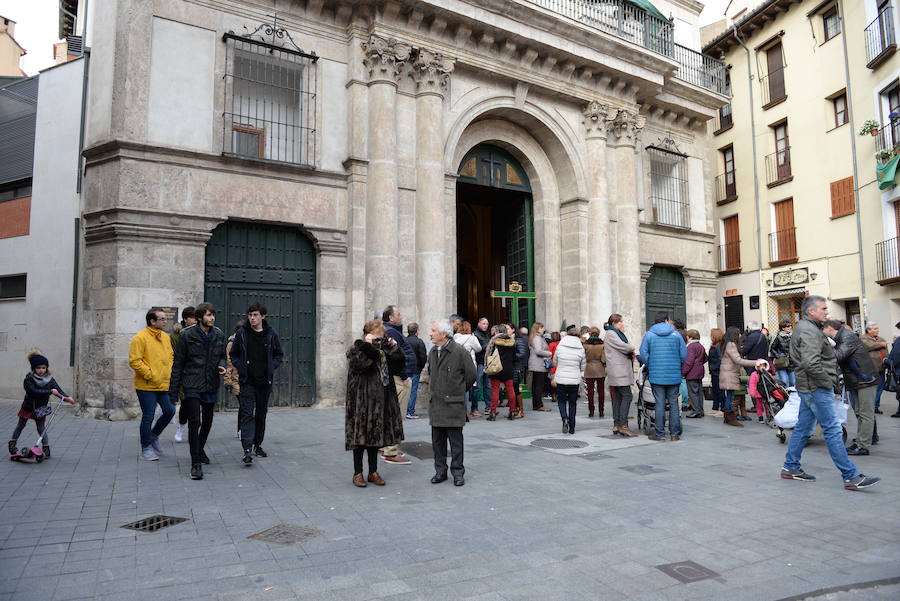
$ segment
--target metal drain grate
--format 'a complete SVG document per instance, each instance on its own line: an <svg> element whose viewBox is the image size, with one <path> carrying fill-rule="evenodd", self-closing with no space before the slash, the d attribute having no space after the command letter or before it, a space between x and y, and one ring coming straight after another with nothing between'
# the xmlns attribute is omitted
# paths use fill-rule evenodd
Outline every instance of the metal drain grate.
<svg viewBox="0 0 900 601"><path fill-rule="evenodd" d="M400 450L421 460L428 459L433 459L434 457L432 444L430 442L418 441L412 441L408 442L404 442L400 444Z"/></svg>
<svg viewBox="0 0 900 601"><path fill-rule="evenodd" d="M588 443L580 440L572 439L557 439L543 438L534 440L530 444L541 448L550 449L570 449L583 448L589 446Z"/></svg>
<svg viewBox="0 0 900 601"><path fill-rule="evenodd" d="M280 524L260 532L249 536L247 538L264 542L285 545L292 545L305 542L324 533L324 531L309 527L297 526L293 526L285 524Z"/></svg>
<svg viewBox="0 0 900 601"><path fill-rule="evenodd" d="M159 514L120 526L122 528L145 532L154 532L167 527L181 523L188 520L188 518L169 516Z"/></svg>
<svg viewBox="0 0 900 601"><path fill-rule="evenodd" d="M719 577L719 574L703 566L692 561L684 561L674 563L658 565L655 567L670 576L683 583L689 583Z"/></svg>

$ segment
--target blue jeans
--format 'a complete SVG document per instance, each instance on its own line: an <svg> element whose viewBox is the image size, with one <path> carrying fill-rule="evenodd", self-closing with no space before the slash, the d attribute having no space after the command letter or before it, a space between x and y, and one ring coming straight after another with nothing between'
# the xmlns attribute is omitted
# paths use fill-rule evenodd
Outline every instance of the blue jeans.
<svg viewBox="0 0 900 601"><path fill-rule="evenodd" d="M724 391L722 391L719 385L719 375L711 375L711 384L713 400L713 410L724 410L725 402Z"/></svg>
<svg viewBox="0 0 900 601"><path fill-rule="evenodd" d="M574 433L575 427L576 411L578 396L579 385L575 385L557 384L557 401L559 412L563 422L567 424L570 433Z"/></svg>
<svg viewBox="0 0 900 601"><path fill-rule="evenodd" d="M485 365L483 363L477 365L476 385L479 390L478 395L472 395L471 400L471 410L477 410L478 397L480 397L484 406L484 412L489 413L490 409L492 392L489 375L484 374Z"/></svg>
<svg viewBox="0 0 900 601"><path fill-rule="evenodd" d="M417 394L421 374L417 374L411 377L411 384L409 397L406 412L407 415L414 415L416 406Z"/></svg>
<svg viewBox="0 0 900 601"><path fill-rule="evenodd" d="M821 425L831 459L846 481L860 474L848 456L842 438L842 428L838 423L834 408L834 395L831 389L820 388L810 393L798 392L801 400L798 421L791 435L784 463L784 468L790 470L801 470L800 460L803 449L817 422Z"/></svg>
<svg viewBox="0 0 900 601"><path fill-rule="evenodd" d="M150 445L152 440L160 435L173 417L176 410L170 400L168 391L154 391L136 390L142 413L140 425L140 442L142 449ZM154 426L153 421L157 404L162 410L162 414Z"/></svg>
<svg viewBox="0 0 900 601"><path fill-rule="evenodd" d="M679 391L681 399L682 407L687 408L689 404L689 397L687 384L685 379L682 379L680 385Z"/></svg>
<svg viewBox="0 0 900 601"><path fill-rule="evenodd" d="M723 411L733 411L733 403L735 394L735 390L725 390L724 392L725 396L723 408Z"/></svg>
<svg viewBox="0 0 900 601"><path fill-rule="evenodd" d="M876 389L875 397L875 401L874 408L879 410L880 406L881 395L884 389L885 379L885 373L883 370L879 375L879 382Z"/></svg>
<svg viewBox="0 0 900 601"><path fill-rule="evenodd" d="M789 369L778 369L777 372L778 378L784 383L786 387L796 387L796 375L794 371Z"/></svg>
<svg viewBox="0 0 900 601"><path fill-rule="evenodd" d="M666 402L669 402L669 431L671 435L681 435L680 411L678 399L680 387L680 383L671 385L661 385L651 383L652 391L655 402L655 410L656 432L657 437L664 438L665 434Z"/></svg>

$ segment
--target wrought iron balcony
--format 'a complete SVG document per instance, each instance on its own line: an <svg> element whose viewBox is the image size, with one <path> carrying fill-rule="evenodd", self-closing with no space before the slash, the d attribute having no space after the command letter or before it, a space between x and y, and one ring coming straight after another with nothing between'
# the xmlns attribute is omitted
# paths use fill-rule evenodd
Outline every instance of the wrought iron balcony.
<svg viewBox="0 0 900 601"><path fill-rule="evenodd" d="M524 0L593 28L637 44L652 51L677 61L680 65L675 77L681 80L724 95L731 95L726 78L725 62L674 43L672 22L651 14L627 0Z"/></svg>
<svg viewBox="0 0 900 601"><path fill-rule="evenodd" d="M732 107L730 103L720 107L717 113L714 135L718 134L732 127L733 125Z"/></svg>
<svg viewBox="0 0 900 601"><path fill-rule="evenodd" d="M893 153L894 149L900 147L900 118L879 126L878 132L875 136L876 153L887 152Z"/></svg>
<svg viewBox="0 0 900 601"><path fill-rule="evenodd" d="M876 282L881 285L887 285L900 282L900 254L898 254L898 242L899 238L897 237L881 242L875 244L876 264Z"/></svg>
<svg viewBox="0 0 900 601"><path fill-rule="evenodd" d="M740 241L728 242L719 246L719 252L718 256L719 260L718 266L718 270L720 274L737 272L741 270L740 245Z"/></svg>
<svg viewBox="0 0 900 601"><path fill-rule="evenodd" d="M770 188L792 180L792 175L790 151L790 146L768 155L765 157L767 184Z"/></svg>
<svg viewBox="0 0 900 601"><path fill-rule="evenodd" d="M796 227L792 227L776 231L769 234L770 262L771 265L776 265L794 262L797 260Z"/></svg>
<svg viewBox="0 0 900 601"><path fill-rule="evenodd" d="M736 178L735 171L730 171L719 175L715 178L716 194L716 203L723 204L736 200L737 198Z"/></svg>
<svg viewBox="0 0 900 601"><path fill-rule="evenodd" d="M894 53L897 48L894 29L893 12L893 5L889 4L881 10L876 18L865 28L865 35L867 59L867 68L875 69Z"/></svg>
<svg viewBox="0 0 900 601"><path fill-rule="evenodd" d="M760 77L760 81L762 89L763 105L763 109L769 108L787 98L785 82L785 68L781 67Z"/></svg>

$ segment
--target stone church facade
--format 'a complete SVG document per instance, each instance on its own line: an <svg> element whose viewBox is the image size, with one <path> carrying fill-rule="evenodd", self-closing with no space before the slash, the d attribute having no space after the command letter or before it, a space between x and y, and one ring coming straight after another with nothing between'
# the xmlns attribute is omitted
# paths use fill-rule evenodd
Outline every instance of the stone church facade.
<svg viewBox="0 0 900 601"><path fill-rule="evenodd" d="M462 271L461 256L487 257L501 249L517 249L526 286L539 295L529 314L555 330L561 322L601 324L612 311L625 315L632 339L644 332L647 311L670 305L704 335L716 324L716 247L706 123L727 100L723 66L677 43L694 39L700 4L691 0L655 3L676 22L660 20L630 2L429 1L401 0L387 2L119 0L112 15L93 20L83 200L83 274L81 283L78 388L93 413L134 406L127 346L150 306L178 308L210 299L220 307L218 324L228 332L250 299L263 298L291 351L280 395L284 404L341 403L344 383L344 350L368 319L390 302L400 306L406 320L425 324L460 309L465 277L479 314L490 310L484 294L511 274L514 250L493 264ZM520 212L508 220L489 205L494 197ZM463 204L476 219L461 229ZM522 236L511 234L515 219L523 223Z"/></svg>

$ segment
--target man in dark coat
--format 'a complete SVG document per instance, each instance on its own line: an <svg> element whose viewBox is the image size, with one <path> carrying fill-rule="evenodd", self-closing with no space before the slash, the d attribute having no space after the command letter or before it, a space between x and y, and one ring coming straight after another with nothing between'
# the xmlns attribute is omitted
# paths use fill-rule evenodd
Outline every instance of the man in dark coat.
<svg viewBox="0 0 900 601"><path fill-rule="evenodd" d="M432 325L431 338L433 345L428 357L428 371L430 376L431 400L429 411L435 467L435 474L430 481L435 484L447 480L447 443L449 439L451 452L451 470L455 486L464 486L463 443L463 427L466 421L465 393L475 382L476 370L468 351L452 340L453 330L450 320L439 320Z"/></svg>
<svg viewBox="0 0 900 601"><path fill-rule="evenodd" d="M394 340L398 345L405 357L405 367L401 373L393 376L395 386L401 411L405 411L409 400L411 389L411 377L416 374L417 362L416 355L403 334L402 327L402 315L397 305L388 305L382 313L382 320L386 331L385 336ZM408 465L412 462L402 453L397 445L390 445L382 448L382 457L386 462L391 464Z"/></svg>
<svg viewBox="0 0 900 601"><path fill-rule="evenodd" d="M874 406L875 392L878 382L876 369L864 345L856 333L848 329L838 320L827 320L823 328L823 333L835 341L834 354L843 375L843 383L851 398L851 403L858 421L858 432L856 441L847 449L847 455L869 455L874 433Z"/></svg>
<svg viewBox="0 0 900 601"><path fill-rule="evenodd" d="M416 357L417 363L416 371L411 380L410 394L406 409L406 419L419 419L415 412L416 404L421 372L427 364L427 350L424 342L418 336L419 327L417 323L410 323L407 327L408 334L406 339Z"/></svg>
<svg viewBox="0 0 900 601"><path fill-rule="evenodd" d="M169 390L170 400L177 401L179 392L183 390L184 397L181 411L187 415L188 437L192 462L191 479L203 479L202 464L210 462L204 450L211 427L220 379L226 370L226 338L223 331L215 326L215 309L211 303L201 303L195 310L196 324L183 329L174 348L174 357Z"/></svg>
<svg viewBox="0 0 900 601"><path fill-rule="evenodd" d="M741 354L743 358L751 360L763 359L768 360L768 341L761 329L761 325L757 322L751 322L748 327L749 331L745 338L741 348ZM745 368L748 372L748 374L752 372L752 368Z"/></svg>

